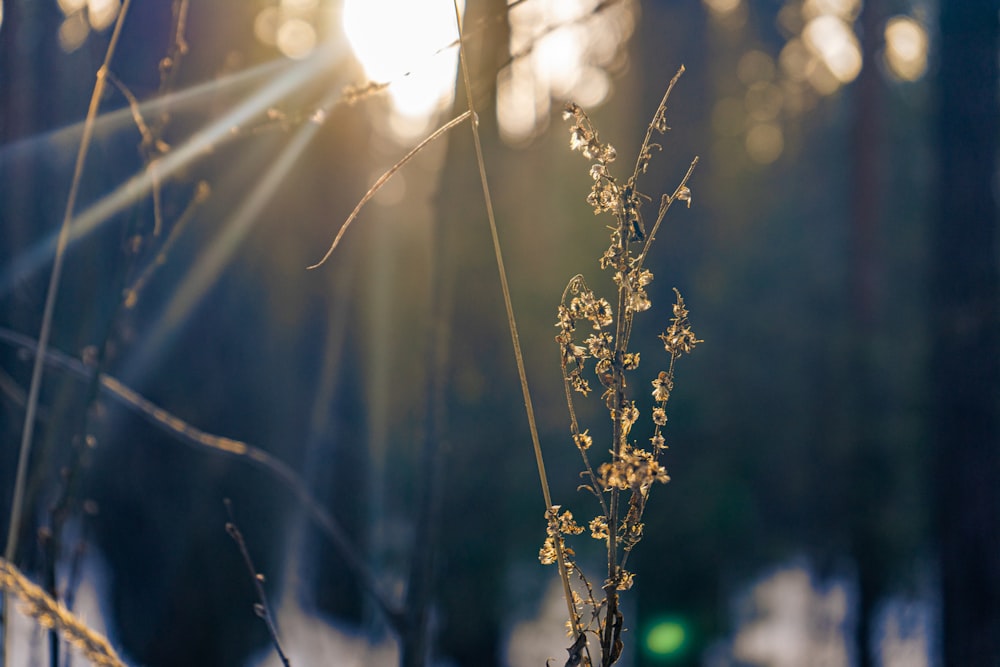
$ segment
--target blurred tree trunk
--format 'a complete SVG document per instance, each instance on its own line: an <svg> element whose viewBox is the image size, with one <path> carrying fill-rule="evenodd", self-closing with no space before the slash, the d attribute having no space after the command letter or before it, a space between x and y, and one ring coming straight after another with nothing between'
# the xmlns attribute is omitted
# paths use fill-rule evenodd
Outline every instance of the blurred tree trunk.
<svg viewBox="0 0 1000 667"><path fill-rule="evenodd" d="M851 341L848 364L853 367L850 412L850 473L855 482L848 500L848 521L851 550L857 569L859 603L856 641L858 667L869 667L873 664L871 650L871 628L877 602L891 564L887 560L893 545L886 544L881 508L886 504L893 470L888 459L888 449L877 433L877 419L880 412L874 348L880 300L879 287L880 259L878 245L879 225L883 212L883 178L884 132L880 121L883 117L883 81L877 65L882 38L884 0L864 2L859 19L864 66L854 87L855 103L852 161L852 189L850 296Z"/></svg>
<svg viewBox="0 0 1000 667"><path fill-rule="evenodd" d="M1000 665L1000 413L1000 315L998 311L997 208L995 195L997 142L1000 123L997 101L998 67L998 3L994 0L940 3L940 63L938 73L938 207L931 240L931 298L930 302L932 433L936 455L933 473L937 491L937 525L941 564L944 664L966 667Z"/></svg>
<svg viewBox="0 0 1000 667"><path fill-rule="evenodd" d="M453 415L448 414L454 365L452 338L458 336L453 319L457 282L467 268L462 264L470 234L482 238L488 234L470 127L467 122L449 133L449 144L440 183L444 189L437 195L438 220L433 223L431 257L432 274L424 433L420 461L415 540L407 588L406 615L401 642L401 667L421 667L429 662L435 642L429 627L432 605L439 596L445 631L440 651L461 663L488 667L499 664L500 619L496 609L498 579L488 574L495 566L475 558L467 567L449 570L447 588L460 588L457 607L436 594L441 545L454 541L455 535L443 535L442 524L447 472L456 468L451 447ZM497 66L508 58L505 0L469 0L463 18L467 51L474 101L481 120L481 133L494 132L493 112ZM459 503L448 521L453 533L463 526L482 528L476 521L455 520L464 511L481 512L480 503ZM467 100L460 67L458 72L453 117L467 111ZM486 550L482 554L499 562L501 550ZM491 264L481 264L480 271L495 270ZM459 447L465 451L475 448L468 442ZM471 433L457 436L471 440Z"/></svg>

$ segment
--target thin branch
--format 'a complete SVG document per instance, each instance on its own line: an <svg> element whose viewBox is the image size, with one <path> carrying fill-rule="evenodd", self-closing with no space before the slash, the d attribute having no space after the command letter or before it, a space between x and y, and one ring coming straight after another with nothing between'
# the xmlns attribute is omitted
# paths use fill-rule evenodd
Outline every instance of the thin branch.
<svg viewBox="0 0 1000 667"><path fill-rule="evenodd" d="M36 357L32 372L19 451L4 558L11 562L15 559L21 526L28 465L31 453L36 413L38 408L45 354L49 341L65 255L70 235L70 227L83 174L83 169L92 139L97 116L111 62L118 43L131 0L123 1L102 65L98 70L84 125L66 205L58 236L53 266L49 282L38 340L39 353ZM3 592L3 607L0 613L0 664L7 665L7 593Z"/></svg>
<svg viewBox="0 0 1000 667"><path fill-rule="evenodd" d="M286 463L263 450L238 440L206 433L156 405L113 377L106 374L100 374L100 385L102 390L149 422L187 445L232 456L267 471L300 502L317 526L325 533L352 574L372 597L395 631L401 628L402 613L399 608L382 589L373 572L364 561L340 524L311 494L305 481ZM45 356L45 363L87 381L93 376L93 370L77 359L57 350L48 349ZM18 346L36 355L38 346L31 338L4 328L0 328L0 340Z"/></svg>
<svg viewBox="0 0 1000 667"><path fill-rule="evenodd" d="M687 184L693 173L699 161L699 157L695 156L690 164L686 173L675 189L674 193L670 196L664 195L661 200L661 204L659 209L657 218L647 237L645 245L642 250L637 259L636 270L640 270L646 258L653 240L666 214L673 202L681 198L682 193L687 192L686 198L690 201L690 194Z"/></svg>
<svg viewBox="0 0 1000 667"><path fill-rule="evenodd" d="M665 129L665 122L661 123L665 116L666 104L673 89L676 84L685 71L685 67L682 64L670 81L652 120L648 126L638 154L631 181L634 184L638 177L644 162L644 158L648 152L653 131L659 126ZM657 131L663 132L662 128Z"/></svg>
<svg viewBox="0 0 1000 667"><path fill-rule="evenodd" d="M357 216L365 205L391 177L426 146L471 116L472 112L468 111L453 119L438 129L422 141L381 176L376 181L361 199L347 219L342 225L326 254L316 263L306 268L310 270L318 268L324 264L332 254L351 223Z"/></svg>
<svg viewBox="0 0 1000 667"><path fill-rule="evenodd" d="M580 441L582 435L580 429L572 393L573 391L569 374L567 370L566 356L562 354L561 365L565 396L570 417L571 435L584 463L584 472L589 480L589 489L596 497L601 507L603 516L609 515L609 510L602 494L599 482L591 464L585 448ZM584 290L589 291L582 274L577 274L568 282L561 299L560 304L565 305L570 293L578 293Z"/></svg>
<svg viewBox="0 0 1000 667"><path fill-rule="evenodd" d="M290 663L281 646L276 626L268 604L266 592L263 586L264 575L257 572L243 536L236 523L231 500L227 497L224 502L229 519L225 527L227 532L237 545L253 582L258 601L254 606L254 613L264 621L276 651L280 659L285 667L290 667Z"/></svg>
<svg viewBox="0 0 1000 667"><path fill-rule="evenodd" d="M453 4L459 34L461 71L464 81L469 115L473 115L472 130L478 167L493 246L516 364L524 401L539 477L547 512L553 509L550 489L548 484L534 412L507 279L488 182L478 125L478 116L475 111L466 50L457 0ZM574 635L578 638L582 636L579 619L574 606L568 571L560 540L554 540L559 570Z"/></svg>
<svg viewBox="0 0 1000 667"><path fill-rule="evenodd" d="M154 257L143 269L130 286L126 287L123 293L123 303L126 308L131 308L135 306L143 290L159 268L165 265L168 255L202 203L208 199L211 191L209 184L205 181L200 181L197 185L193 196L185 209L172 226L169 234Z"/></svg>
<svg viewBox="0 0 1000 667"><path fill-rule="evenodd" d="M162 226L161 181L157 170L158 160L156 156L165 152L169 148L163 140L158 140L146 122L141 113L139 102L131 90L109 69L106 73L107 78L119 91L126 99L134 122L141 136L141 145L147 159L145 168L150 174L154 215L154 221L153 236L159 236Z"/></svg>

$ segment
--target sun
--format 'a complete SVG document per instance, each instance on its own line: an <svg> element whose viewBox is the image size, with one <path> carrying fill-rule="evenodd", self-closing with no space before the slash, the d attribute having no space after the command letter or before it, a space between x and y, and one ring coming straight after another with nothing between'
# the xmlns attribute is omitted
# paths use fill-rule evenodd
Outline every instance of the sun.
<svg viewBox="0 0 1000 667"><path fill-rule="evenodd" d="M421 134L436 114L449 107L453 99L458 61L458 47L454 44L458 38L453 0L345 0L341 16L342 28L367 77L374 82L391 82L388 91L395 112L392 124L397 133L405 136ZM464 9L464 1L459 1L459 11Z"/></svg>

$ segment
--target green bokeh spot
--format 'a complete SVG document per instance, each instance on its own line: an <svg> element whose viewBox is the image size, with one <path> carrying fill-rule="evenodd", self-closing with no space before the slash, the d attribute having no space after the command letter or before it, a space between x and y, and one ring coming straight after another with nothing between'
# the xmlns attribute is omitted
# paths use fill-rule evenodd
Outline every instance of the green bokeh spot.
<svg viewBox="0 0 1000 667"><path fill-rule="evenodd" d="M687 636L686 627L681 623L670 618L653 623L646 632L645 641L645 647L651 655L661 657L673 657L679 655L685 647Z"/></svg>

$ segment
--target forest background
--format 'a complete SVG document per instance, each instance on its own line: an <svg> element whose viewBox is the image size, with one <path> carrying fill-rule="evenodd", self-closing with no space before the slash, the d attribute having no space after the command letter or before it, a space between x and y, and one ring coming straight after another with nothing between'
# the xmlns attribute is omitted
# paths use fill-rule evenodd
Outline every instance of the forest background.
<svg viewBox="0 0 1000 667"><path fill-rule="evenodd" d="M1000 657L1000 342L997 305L996 185L998 12L997 2L835 1L584 2L560 15L557 3L478 1L467 7L466 28L484 151L555 502L582 506L553 336L558 296L574 273L595 274L606 230L584 201L591 182L558 116L566 98L582 104L622 156L633 153L668 81L682 63L687 69L668 105L669 131L646 179L652 195L671 190L695 155L702 157L691 182L692 206L671 211L650 260L653 309L635 335L655 355L674 285L683 292L702 346L679 365L664 458L673 479L652 501L629 602L627 664L733 665L872 664L995 665ZM435 661L458 665L542 664L565 648L558 612L538 636L527 621L544 614L553 572L536 561L546 526L468 129L461 125L423 151L367 206L327 265L308 272L372 181L432 129L464 110L464 94L447 93L434 116L415 123L393 110L393 90L450 52L453 83L455 48L409 62L374 91L336 2L163 2L130 5L78 193L74 225L92 222L68 247L51 333L51 348L99 369L199 430L251 444L288 465L340 525L381 587L398 595L419 558L429 558L426 599ZM314 524L289 486L245 459L186 445L70 371L46 367L15 565L64 596L93 587L104 627L131 665L242 665L270 651L250 578L224 525L234 518L276 605L278 625L294 664L337 664L391 662L395 641L366 583ZM87 106L120 6L117 2L3 0L0 29L0 326L6 334L0 354L0 516L7 531L36 338ZM147 184L140 194L105 206L134 177ZM445 28L432 52L455 39ZM384 34L403 16L386 12Z"/></svg>

